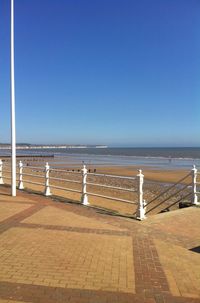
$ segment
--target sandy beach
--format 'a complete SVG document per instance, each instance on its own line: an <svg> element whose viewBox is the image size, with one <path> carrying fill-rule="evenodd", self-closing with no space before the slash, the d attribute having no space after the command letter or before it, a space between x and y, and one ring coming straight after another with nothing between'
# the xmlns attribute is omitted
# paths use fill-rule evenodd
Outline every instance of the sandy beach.
<svg viewBox="0 0 200 303"><path fill-rule="evenodd" d="M97 168L98 172L103 173L107 173L125 176L134 176L138 174L138 169L142 169L144 175L146 180L153 181L171 183L176 182L180 179L184 177L190 171L184 170L159 170L152 167L143 166L139 167L133 166L111 166L109 167L99 167ZM94 168L95 167L90 168L93 170Z"/></svg>
<svg viewBox="0 0 200 303"><path fill-rule="evenodd" d="M141 165L140 166L132 165L125 166L119 165L110 165L106 166L105 164L100 165L96 165L88 164L87 169L92 171L96 170L96 172L116 175L129 176L134 176L138 174L138 170L140 169L142 170L146 180L153 181L161 182L172 183L176 182L190 172L192 168L190 169L158 169L157 167ZM19 157L16 162L23 161L24 165L44 167L46 162L49 162L50 167L62 169L67 169L71 170L73 169L76 171L81 170L82 166L80 163L74 162L69 158L67 160L61 157L60 159L56 158L48 157L37 157L31 156L33 157ZM10 158L6 157L3 161L9 162Z"/></svg>

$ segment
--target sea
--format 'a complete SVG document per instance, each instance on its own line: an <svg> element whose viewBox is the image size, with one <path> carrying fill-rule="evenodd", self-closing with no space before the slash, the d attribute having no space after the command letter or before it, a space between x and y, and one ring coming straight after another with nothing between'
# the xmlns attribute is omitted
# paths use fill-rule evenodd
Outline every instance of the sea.
<svg viewBox="0 0 200 303"><path fill-rule="evenodd" d="M17 150L17 155L24 156L54 156L54 165L58 164L80 165L84 162L85 164L93 166L128 166L132 165L140 167L141 166L148 166L157 169L191 169L195 165L200 168L200 147L184 147L180 148L176 147L160 148L143 148L121 147L116 147L114 148L64 148L33 149ZM12 151L0 149L0 156L9 156Z"/></svg>

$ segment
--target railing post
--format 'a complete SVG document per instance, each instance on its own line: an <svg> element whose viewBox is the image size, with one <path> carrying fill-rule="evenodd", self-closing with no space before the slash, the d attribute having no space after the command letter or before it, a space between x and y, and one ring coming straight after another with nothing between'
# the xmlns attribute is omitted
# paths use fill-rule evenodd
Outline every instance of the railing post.
<svg viewBox="0 0 200 303"><path fill-rule="evenodd" d="M18 188L20 189L24 189L23 180L23 164L21 160L19 163L19 179Z"/></svg>
<svg viewBox="0 0 200 303"><path fill-rule="evenodd" d="M2 173L3 171L3 162L0 158L0 184L4 184L3 179Z"/></svg>
<svg viewBox="0 0 200 303"><path fill-rule="evenodd" d="M143 220L147 217L145 215L146 207L146 203L143 198L143 191L144 175L142 174L142 170L139 170L139 174L137 175L138 181L138 206L136 216L138 220Z"/></svg>
<svg viewBox="0 0 200 303"><path fill-rule="evenodd" d="M46 163L45 168L45 196L49 196L52 195L50 189L49 183L49 179L50 167L48 163Z"/></svg>
<svg viewBox="0 0 200 303"><path fill-rule="evenodd" d="M82 172L82 196L81 201L83 205L89 205L87 191L87 169L85 165L83 165Z"/></svg>
<svg viewBox="0 0 200 303"><path fill-rule="evenodd" d="M196 188L197 180L197 170L195 165L193 165L192 174L192 204L195 205L199 205L200 203L198 201L198 197L196 192L197 192Z"/></svg>

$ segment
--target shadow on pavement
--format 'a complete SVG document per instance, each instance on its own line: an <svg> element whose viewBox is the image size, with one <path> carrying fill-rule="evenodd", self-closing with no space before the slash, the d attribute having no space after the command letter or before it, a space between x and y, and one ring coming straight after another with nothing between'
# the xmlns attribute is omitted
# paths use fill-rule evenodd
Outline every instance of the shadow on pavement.
<svg viewBox="0 0 200 303"><path fill-rule="evenodd" d="M198 247L191 248L190 251L197 252L195 253L200 253L200 246L196 246Z"/></svg>

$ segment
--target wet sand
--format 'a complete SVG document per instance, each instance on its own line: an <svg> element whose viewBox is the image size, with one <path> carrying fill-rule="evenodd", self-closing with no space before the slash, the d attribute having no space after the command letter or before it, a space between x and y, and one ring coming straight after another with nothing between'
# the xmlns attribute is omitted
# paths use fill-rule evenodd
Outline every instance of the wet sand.
<svg viewBox="0 0 200 303"><path fill-rule="evenodd" d="M186 175L191 172L191 170L177 169L169 169L171 170L164 169L160 169L153 167L144 165L139 167L134 165L126 166L117 166L119 165L105 166L104 164L100 165L93 165L89 164L86 168L92 172L96 169L96 172L102 173L119 175L126 176L136 176L138 173L138 169L142 169L144 175L146 180L160 182L173 183L184 177ZM16 162L23 161L24 165L37 166L44 167L46 162L49 162L50 167L62 169L69 169L69 170L73 169L76 171L81 170L82 166L80 163L74 162L75 161L69 158L65 158L59 157L54 158L46 156L47 157L37 157L33 156L27 157L18 157ZM8 157L3 160L6 161L11 161Z"/></svg>

